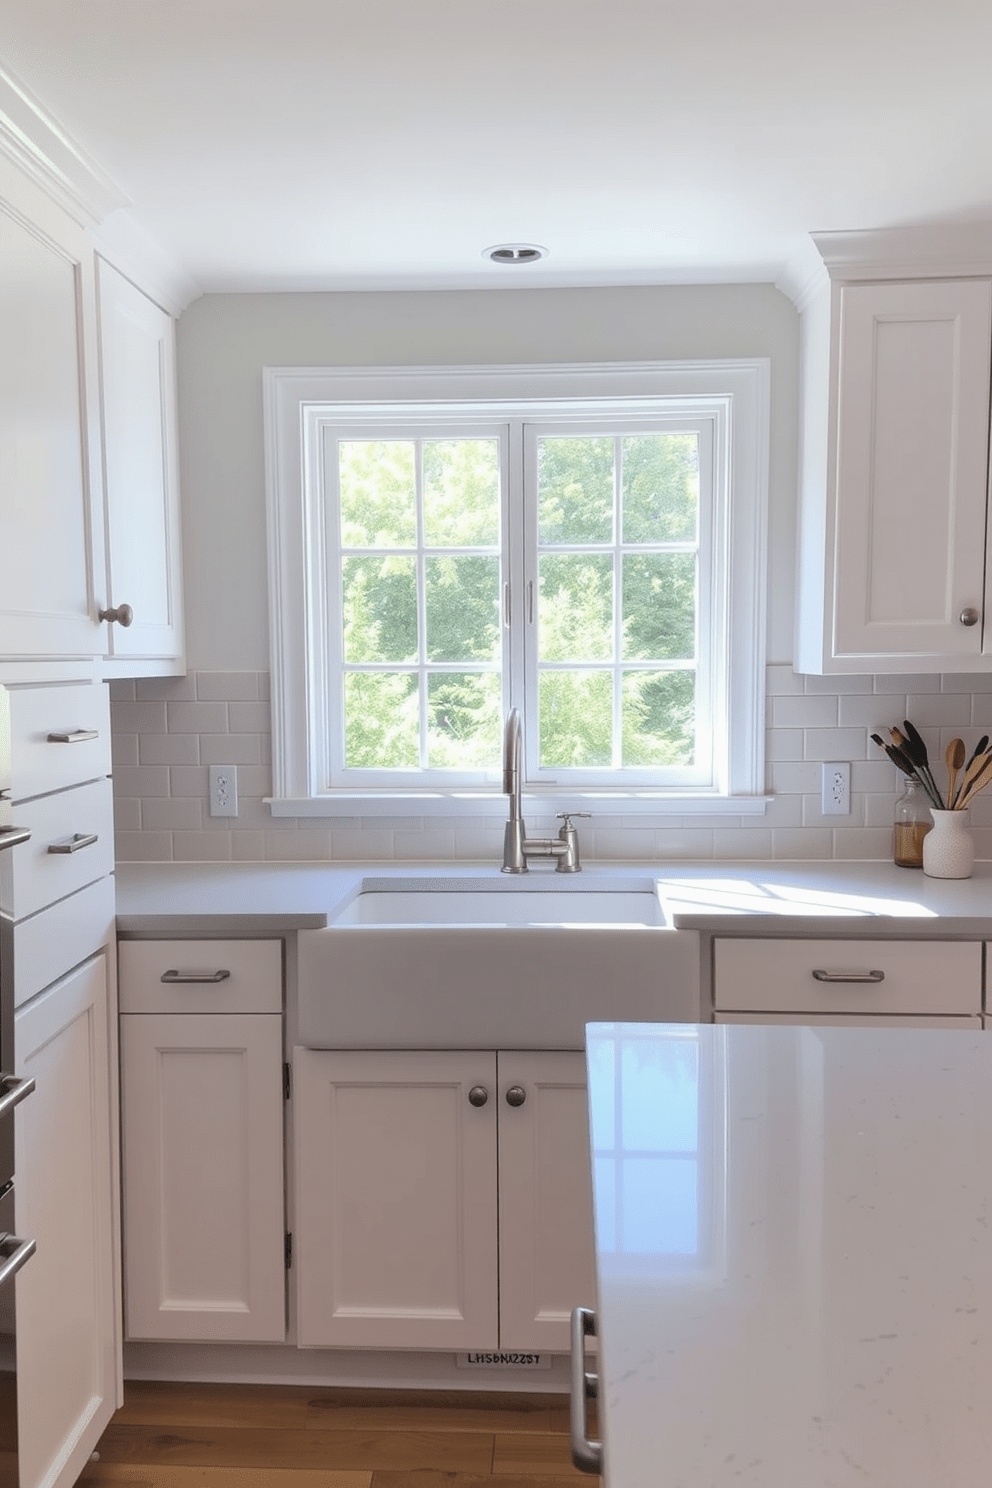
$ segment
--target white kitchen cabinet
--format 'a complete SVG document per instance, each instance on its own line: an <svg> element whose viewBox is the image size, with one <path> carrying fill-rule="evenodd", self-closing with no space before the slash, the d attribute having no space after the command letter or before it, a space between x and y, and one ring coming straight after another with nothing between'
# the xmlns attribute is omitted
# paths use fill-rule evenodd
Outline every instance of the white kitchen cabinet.
<svg viewBox="0 0 992 1488"><path fill-rule="evenodd" d="M294 1249L300 1345L446 1349L495 1348L498 1343L496 1189L496 1054L454 1052L336 1052L296 1049L294 1065L294 1111L296 1159ZM472 1091L485 1091L485 1105L474 1105Z"/></svg>
<svg viewBox="0 0 992 1488"><path fill-rule="evenodd" d="M108 655L116 664L108 669L112 675L135 675L137 663L183 659L183 636L174 333L172 317L102 258L97 259L100 397L106 542L107 603L109 607L131 606L134 620L127 628L116 622L108 627Z"/></svg>
<svg viewBox="0 0 992 1488"><path fill-rule="evenodd" d="M463 1350L566 1351L570 1308L594 1292L583 1058L571 1053L417 1052L340 1052L297 1049L295 1056L296 1225L294 1242L300 1345Z"/></svg>
<svg viewBox="0 0 992 1488"><path fill-rule="evenodd" d="M814 673L877 673L982 670L992 664L992 612L987 608L986 517L988 483L992 278L969 278L850 282L836 276L803 312L804 407L795 670Z"/></svg>
<svg viewBox="0 0 992 1488"><path fill-rule="evenodd" d="M935 1020L963 1027L978 1026L982 1011L982 946L979 942L745 938L717 937L713 947L713 1002L716 1021L731 1021L738 1014L753 1022L759 1014L776 1020L859 1022L879 1020L897 1023Z"/></svg>
<svg viewBox="0 0 992 1488"><path fill-rule="evenodd" d="M7 163L0 164L0 344L6 349L0 363L0 466L4 473L3 507L4 579L0 601L0 658L22 660L53 657L86 658L102 654L104 627L97 616L103 597L103 559L91 536L102 529L96 437L89 420L88 382L93 371L93 261L84 230Z"/></svg>
<svg viewBox="0 0 992 1488"><path fill-rule="evenodd" d="M183 655L173 325L168 314L96 254L86 230L0 153L0 342L7 350L0 367L0 467L4 472L3 530L5 550L17 559L6 564L0 606L0 664L35 664L34 678L53 661L78 664L77 675L143 675L182 671ZM127 604L134 610L130 629L102 616Z"/></svg>
<svg viewBox="0 0 992 1488"><path fill-rule="evenodd" d="M281 942L124 942L120 945L126 1335L132 1339L282 1342L285 1336L285 1253L284 1249L282 989Z"/></svg>
<svg viewBox="0 0 992 1488"><path fill-rule="evenodd" d="M516 1052L499 1054L499 1207L500 1349L566 1352L570 1345L570 1318L573 1307L595 1296L595 1264L593 1242L585 1056L579 1052ZM525 1099L517 1106L507 1101L508 1094L518 1101L521 1092Z"/></svg>
<svg viewBox="0 0 992 1488"><path fill-rule="evenodd" d="M21 1233L35 1237L38 1251L16 1280L20 1488L74 1484L118 1404L118 1369L112 1145L112 1091L109 1052L108 1004L112 1002L112 974L105 949L25 1004L17 1013L15 1027L17 1073L36 1080L36 1091L18 1108L16 1125L17 1221Z"/></svg>
<svg viewBox="0 0 992 1488"><path fill-rule="evenodd" d="M108 688L104 685L22 686L10 690L12 785L15 818L31 827L33 837L6 855L0 869L0 895L8 953L12 953L17 1073L35 1078L36 1090L16 1112L17 1226L37 1240L37 1253L17 1278L18 1407L21 1451L21 1488L71 1488L122 1397L121 1365L116 982L112 856L113 821L109 779L110 747Z"/></svg>

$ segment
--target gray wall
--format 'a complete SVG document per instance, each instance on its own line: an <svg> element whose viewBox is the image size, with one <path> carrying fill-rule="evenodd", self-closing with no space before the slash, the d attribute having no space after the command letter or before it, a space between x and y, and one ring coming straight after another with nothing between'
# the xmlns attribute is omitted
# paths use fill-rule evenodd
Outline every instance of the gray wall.
<svg viewBox="0 0 992 1488"><path fill-rule="evenodd" d="M188 660L191 670L263 670L269 667L261 376L263 366L493 364L688 359L769 356L772 364L772 395L768 660L791 661L798 414L798 315L788 299L769 285L410 293L207 295L189 305L178 325L178 371Z"/></svg>

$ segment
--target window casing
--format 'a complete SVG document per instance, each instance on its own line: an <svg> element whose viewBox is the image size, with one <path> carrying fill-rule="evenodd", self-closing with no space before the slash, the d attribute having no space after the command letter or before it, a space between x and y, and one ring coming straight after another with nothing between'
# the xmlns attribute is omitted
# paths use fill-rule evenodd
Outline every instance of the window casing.
<svg viewBox="0 0 992 1488"><path fill-rule="evenodd" d="M497 737L508 706L519 706L525 719L526 790L578 805L590 798L623 800L623 809L724 809L763 810L764 522L767 469L768 367L758 361L594 367L337 370L268 369L265 374L268 526L272 645L274 814L320 814L370 809L467 811L489 808L502 789ZM429 464L471 442L495 452L497 523L459 521L432 502ZM648 449L675 444L699 466L695 521L661 525L627 478L627 464ZM540 482L570 441L585 441L603 469L600 506L571 532ZM405 464L395 532L357 521L354 468L373 446ZM493 650L470 637L467 655L445 653L441 575L461 565L492 619ZM348 695L357 720L368 695L377 700L368 715L399 705L406 731L401 754L383 769L357 725L349 735L343 700ZM657 700L692 695L695 724L692 753L660 749L655 734L637 734L637 719L658 716ZM487 748L447 747L437 702L449 684L478 699ZM600 616L579 645L550 625L555 587L583 592L583 578L597 588ZM548 721L561 694L580 708L592 696L613 727L567 751ZM382 648L355 620L387 573L409 623ZM636 594L674 592L680 587L693 601L676 620L677 643L634 606Z"/></svg>

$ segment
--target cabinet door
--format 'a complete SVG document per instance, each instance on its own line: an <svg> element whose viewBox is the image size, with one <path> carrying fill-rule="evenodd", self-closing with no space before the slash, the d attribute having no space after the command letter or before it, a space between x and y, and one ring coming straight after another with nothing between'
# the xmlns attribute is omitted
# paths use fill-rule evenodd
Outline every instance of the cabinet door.
<svg viewBox="0 0 992 1488"><path fill-rule="evenodd" d="M170 316L102 259L98 259L99 347L107 548L108 606L131 605L135 616L129 629L115 623L108 626L108 653L112 658L179 659L183 651L173 326ZM135 669L125 666L112 669L125 676Z"/></svg>
<svg viewBox="0 0 992 1488"><path fill-rule="evenodd" d="M126 1329L130 1338L191 1340L282 1341L286 1334L282 1148L283 1112L281 1016L273 1015L133 1015L121 1018Z"/></svg>
<svg viewBox="0 0 992 1488"><path fill-rule="evenodd" d="M569 1316L576 1305L595 1306L596 1291L585 1061L583 1054L566 1052L514 1053L499 1054L499 1176L500 1348L518 1351L569 1351ZM516 1106L508 1103L508 1092L513 1100L525 1099Z"/></svg>
<svg viewBox="0 0 992 1488"><path fill-rule="evenodd" d="M36 1090L17 1110L16 1190L18 1226L24 1235L36 1237L38 1249L16 1280L20 1488L74 1484L116 1406L111 1167L111 1112L107 1023L108 967L102 952L34 999L17 1014L15 1033L18 1073L36 1078Z"/></svg>
<svg viewBox="0 0 992 1488"><path fill-rule="evenodd" d="M298 1332L300 1345L432 1349L492 1349L498 1345L497 1300L496 1056L492 1053L338 1053L297 1049L295 1058L296 1216L294 1251L297 1274ZM472 1104L470 1090L485 1090L485 1105Z"/></svg>
<svg viewBox="0 0 992 1488"><path fill-rule="evenodd" d="M11 203L0 195L0 398L0 469L3 473L2 507L4 564L0 603L0 656L6 658L93 657L104 649L95 599L102 581L102 558L90 541L103 516L91 510L82 329L88 313L85 287L92 282L83 232L44 202ZM25 207L36 222L24 218Z"/></svg>
<svg viewBox="0 0 992 1488"><path fill-rule="evenodd" d="M859 659L858 670L934 669L943 659L956 658L959 668L983 654L982 623L963 624L960 617L969 608L980 618L984 604L992 286L985 280L845 285L840 295L836 435L836 509L833 656Z"/></svg>

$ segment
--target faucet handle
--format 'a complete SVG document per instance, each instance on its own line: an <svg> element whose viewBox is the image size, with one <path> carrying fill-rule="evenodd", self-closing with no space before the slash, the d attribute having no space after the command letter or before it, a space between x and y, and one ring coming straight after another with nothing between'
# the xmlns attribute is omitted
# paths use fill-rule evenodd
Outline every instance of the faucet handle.
<svg viewBox="0 0 992 1488"><path fill-rule="evenodd" d="M563 823L562 832L567 832L574 829L572 826L572 818L590 818L593 813L586 811L561 812L556 814L556 819L562 819Z"/></svg>

